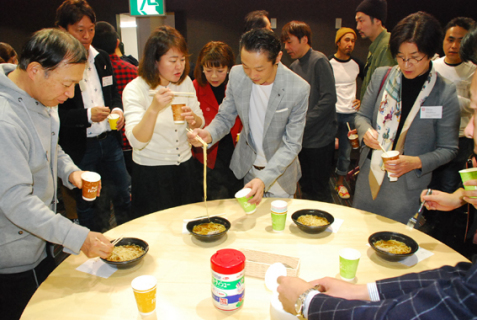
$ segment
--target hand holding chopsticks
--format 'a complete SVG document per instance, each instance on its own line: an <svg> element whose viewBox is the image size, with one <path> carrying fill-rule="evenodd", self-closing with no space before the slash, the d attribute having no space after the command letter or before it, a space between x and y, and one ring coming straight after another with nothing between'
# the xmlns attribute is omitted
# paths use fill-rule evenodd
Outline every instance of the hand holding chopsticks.
<svg viewBox="0 0 477 320"><path fill-rule="evenodd" d="M208 145L197 133L194 138L196 140L202 144L202 146L203 146L207 147ZM189 133L193 135L194 133L195 135L194 131L189 128L186 128L186 129ZM193 146L197 146L199 145L195 145ZM193 145L192 141L191 142ZM189 140L190 142L190 139Z"/></svg>
<svg viewBox="0 0 477 320"><path fill-rule="evenodd" d="M375 141L368 139L366 134L363 140L367 146L373 149L377 149L376 146L379 146L386 156L388 156L387 152L379 142L370 127L369 129L368 127L367 134L369 134L374 140Z"/></svg>

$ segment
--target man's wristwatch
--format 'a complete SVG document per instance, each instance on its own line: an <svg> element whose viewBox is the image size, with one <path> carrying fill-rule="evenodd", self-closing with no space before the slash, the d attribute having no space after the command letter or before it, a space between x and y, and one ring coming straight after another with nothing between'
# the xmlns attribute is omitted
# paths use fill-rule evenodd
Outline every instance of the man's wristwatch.
<svg viewBox="0 0 477 320"><path fill-rule="evenodd" d="M295 303L295 307L296 315L299 316L304 316L303 313L304 305L306 298L309 293L314 291L319 293L318 286L316 286L314 287L309 289L302 293L298 298Z"/></svg>

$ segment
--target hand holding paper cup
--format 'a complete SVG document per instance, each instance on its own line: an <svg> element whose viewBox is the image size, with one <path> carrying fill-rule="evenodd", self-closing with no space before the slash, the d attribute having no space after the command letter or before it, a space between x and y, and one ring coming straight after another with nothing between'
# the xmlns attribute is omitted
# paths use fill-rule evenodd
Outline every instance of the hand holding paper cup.
<svg viewBox="0 0 477 320"><path fill-rule="evenodd" d="M148 275L144 275L135 278L131 284L137 304L138 309L140 314L144 316L150 315L155 311L156 307L156 299L157 279L153 276Z"/></svg>
<svg viewBox="0 0 477 320"><path fill-rule="evenodd" d="M247 198L246 196L253 190L250 188L245 188L235 193L235 197L245 212L247 214L251 214L255 212L256 210L256 205L254 204L249 203L248 201L254 197L252 196Z"/></svg>
<svg viewBox="0 0 477 320"><path fill-rule="evenodd" d="M182 107L186 106L184 105L186 104L171 104L171 106L173 114L174 123L179 124L183 124L185 123L185 119L184 118L181 114L183 113Z"/></svg>
<svg viewBox="0 0 477 320"><path fill-rule="evenodd" d="M93 201L96 199L100 185L101 177L98 173L92 172L85 172L81 174L82 184L82 196L84 200L89 201Z"/></svg>
<svg viewBox="0 0 477 320"><path fill-rule="evenodd" d="M400 152L398 151L392 150L394 151L387 151L387 153L383 153L381 156L383 161L383 163L385 163L390 160L395 160L399 159L399 156ZM388 171L388 176L390 181L397 181L398 179L397 177L393 177L389 176L389 172Z"/></svg>
<svg viewBox="0 0 477 320"><path fill-rule="evenodd" d="M477 190L477 186L471 185L465 185L465 182L471 180L477 180L477 168L471 168L467 169L461 170L459 172L463 183L464 185L464 189L467 191L473 191Z"/></svg>
<svg viewBox="0 0 477 320"><path fill-rule="evenodd" d="M113 114L113 113L108 116L108 120L111 130L117 130L117 124L120 116L117 114Z"/></svg>

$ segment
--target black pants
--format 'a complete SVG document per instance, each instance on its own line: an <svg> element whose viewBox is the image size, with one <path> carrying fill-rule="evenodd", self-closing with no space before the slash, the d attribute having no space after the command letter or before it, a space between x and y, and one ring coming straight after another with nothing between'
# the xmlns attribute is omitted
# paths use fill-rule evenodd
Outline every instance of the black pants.
<svg viewBox="0 0 477 320"><path fill-rule="evenodd" d="M196 168L193 157L179 165L155 166L144 166L133 163L132 190L132 206L133 214L136 218L153 212L200 201L202 188L198 184Z"/></svg>
<svg viewBox="0 0 477 320"><path fill-rule="evenodd" d="M37 267L32 270L14 274L0 274L0 318L3 320L15 320L19 319L24 309L40 284L42 283L55 268L56 266L52 257L48 256Z"/></svg>
<svg viewBox="0 0 477 320"><path fill-rule="evenodd" d="M333 140L330 144L320 148L303 148L299 154L299 159L302 171L302 176L299 182L301 187L302 194L305 199L320 201L332 203L333 202L330 190L329 183L330 175L331 173L335 142Z"/></svg>

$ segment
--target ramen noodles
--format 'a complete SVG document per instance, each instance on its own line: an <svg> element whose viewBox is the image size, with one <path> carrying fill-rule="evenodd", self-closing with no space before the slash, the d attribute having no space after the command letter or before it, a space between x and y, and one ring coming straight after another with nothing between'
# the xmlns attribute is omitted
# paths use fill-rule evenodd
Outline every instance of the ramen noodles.
<svg viewBox="0 0 477 320"><path fill-rule="evenodd" d="M380 250L394 254L406 254L411 252L411 248L404 243L400 241L394 240L390 239L392 240L379 240L374 243L374 246Z"/></svg>
<svg viewBox="0 0 477 320"><path fill-rule="evenodd" d="M226 229L224 225L217 223L210 222L208 223L204 223L197 225L193 227L193 233L199 234L202 235L208 235L220 233L226 231Z"/></svg>
<svg viewBox="0 0 477 320"><path fill-rule="evenodd" d="M131 245L127 245L115 246L112 253L106 260L113 262L120 262L129 261L137 258L144 254L144 249L137 245L133 244Z"/></svg>
<svg viewBox="0 0 477 320"><path fill-rule="evenodd" d="M329 222L326 218L313 215L302 215L296 220L300 223L307 226L324 226L329 224Z"/></svg>

